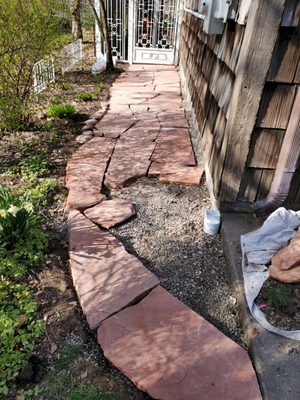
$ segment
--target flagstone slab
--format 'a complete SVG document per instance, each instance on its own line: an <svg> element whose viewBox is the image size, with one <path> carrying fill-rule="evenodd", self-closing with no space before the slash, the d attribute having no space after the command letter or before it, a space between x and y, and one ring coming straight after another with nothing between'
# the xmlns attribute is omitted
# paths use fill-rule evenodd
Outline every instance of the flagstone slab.
<svg viewBox="0 0 300 400"><path fill-rule="evenodd" d="M186 185L191 186L199 186L204 172L204 168L200 167L194 167L181 165L171 164L173 165L167 164L161 169L159 181L163 183L170 183Z"/></svg>
<svg viewBox="0 0 300 400"><path fill-rule="evenodd" d="M180 128L162 128L159 134L158 138L156 142L157 144L154 152L150 160L162 163L179 164L194 166L196 165L195 157L188 129Z"/></svg>
<svg viewBox="0 0 300 400"><path fill-rule="evenodd" d="M120 139L116 146L108 169L104 183L108 188L122 188L138 178L146 176L151 162L150 159L155 147L155 142L141 141L136 142L132 141L128 141Z"/></svg>
<svg viewBox="0 0 300 400"><path fill-rule="evenodd" d="M132 126L137 122L133 115L128 112L125 114L119 114L109 113L99 122L94 126L99 132L105 136L109 137L116 137L120 135Z"/></svg>
<svg viewBox="0 0 300 400"><path fill-rule="evenodd" d="M72 210L69 215L68 221L69 237L69 248L70 264L73 281L81 306L91 329L97 329L102 321L126 307L133 304L147 294L151 289L159 284L158 278L144 267L142 263L135 257L127 252L121 243L112 235L108 232L100 229L87 218L76 210Z"/></svg>
<svg viewBox="0 0 300 400"><path fill-rule="evenodd" d="M95 223L107 229L126 221L131 218L136 214L134 206L131 202L121 199L114 199L110 200L104 201L100 204L92 208L88 209L84 212L85 216Z"/></svg>
<svg viewBox="0 0 300 400"><path fill-rule="evenodd" d="M188 130L189 126L188 123L186 119L183 111L179 112L172 112L158 113L158 118L160 123L162 127L181 128L187 128Z"/></svg>
<svg viewBox="0 0 300 400"><path fill-rule="evenodd" d="M161 170L165 164L154 161L153 163L152 161L150 167L148 171L148 176L151 177L158 177L160 174Z"/></svg>
<svg viewBox="0 0 300 400"><path fill-rule="evenodd" d="M105 197L100 193L105 172L114 147L116 142L111 139L103 138L93 138L87 143L81 146L73 155L67 164L66 173L66 181L65 185L69 190L66 207L69 209L82 209L90 207L101 202Z"/></svg>
<svg viewBox="0 0 300 400"><path fill-rule="evenodd" d="M222 333L210 323L187 307L164 289L159 286L154 289L138 304L122 311L103 322L98 331L98 341L106 357L133 382L140 389L146 392L154 399L169 400L242 400L260 400L261 396L253 366L246 351Z"/></svg>

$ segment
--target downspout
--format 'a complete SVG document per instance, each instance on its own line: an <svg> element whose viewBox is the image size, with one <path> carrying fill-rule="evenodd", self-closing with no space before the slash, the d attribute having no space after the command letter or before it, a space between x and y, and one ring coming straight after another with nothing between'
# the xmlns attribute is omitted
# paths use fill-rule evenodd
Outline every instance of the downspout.
<svg viewBox="0 0 300 400"><path fill-rule="evenodd" d="M292 180L297 167L300 155L300 90L298 87L289 122L283 142L270 191L267 197L253 204L254 211L257 216L262 216L270 213L282 205L287 198L290 190Z"/></svg>

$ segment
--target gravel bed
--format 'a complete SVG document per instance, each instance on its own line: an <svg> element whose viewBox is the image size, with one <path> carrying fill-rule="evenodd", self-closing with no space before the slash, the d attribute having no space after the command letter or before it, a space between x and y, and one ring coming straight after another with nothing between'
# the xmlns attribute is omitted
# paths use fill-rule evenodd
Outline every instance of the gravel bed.
<svg viewBox="0 0 300 400"><path fill-rule="evenodd" d="M121 198L129 200L135 204L137 215L134 219L110 230L124 245L129 252L137 256L144 264L148 268L160 278L161 285L184 303L209 321L223 332L245 348L242 332L239 327L238 313L234 300L234 295L229 284L229 273L219 235L213 236L208 235L203 232L203 220L204 210L210 207L210 201L207 189L204 183L198 188L162 184L156 179L142 178L128 187L121 190L113 190L109 193L111 198Z"/></svg>

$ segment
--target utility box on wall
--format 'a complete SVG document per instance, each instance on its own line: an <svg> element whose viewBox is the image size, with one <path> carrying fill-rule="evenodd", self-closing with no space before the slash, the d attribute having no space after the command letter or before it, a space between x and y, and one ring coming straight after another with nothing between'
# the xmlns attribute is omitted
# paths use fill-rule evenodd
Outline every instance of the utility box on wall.
<svg viewBox="0 0 300 400"><path fill-rule="evenodd" d="M224 29L224 24L226 23L229 11L231 4L231 0L199 0L198 11L204 21L203 27L203 31L208 34L222 34Z"/></svg>

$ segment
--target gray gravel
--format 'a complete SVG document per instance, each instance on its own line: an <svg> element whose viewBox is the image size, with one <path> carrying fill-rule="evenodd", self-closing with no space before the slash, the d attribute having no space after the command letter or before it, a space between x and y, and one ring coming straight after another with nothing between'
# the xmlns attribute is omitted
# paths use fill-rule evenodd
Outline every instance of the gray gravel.
<svg viewBox="0 0 300 400"><path fill-rule="evenodd" d="M111 191L110 197L124 198L133 202L136 207L137 217L128 222L110 230L124 245L129 252L137 256L144 264L148 268L160 278L161 285L192 309L201 315L234 340L245 347L238 320L238 312L234 303L233 294L229 284L229 275L220 237L207 235L203 231L203 222L204 210L211 207L209 197L205 184L197 188L161 184L158 180L143 178L124 189Z"/></svg>

